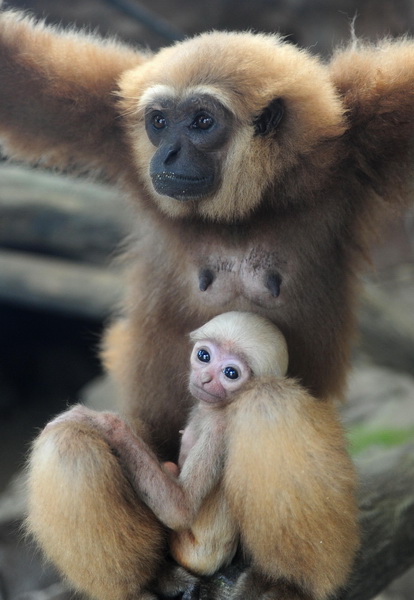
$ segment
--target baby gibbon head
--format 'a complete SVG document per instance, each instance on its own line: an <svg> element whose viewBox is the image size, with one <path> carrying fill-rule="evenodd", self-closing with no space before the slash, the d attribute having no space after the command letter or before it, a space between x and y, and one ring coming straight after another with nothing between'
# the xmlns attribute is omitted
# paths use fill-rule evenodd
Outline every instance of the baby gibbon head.
<svg viewBox="0 0 414 600"><path fill-rule="evenodd" d="M190 334L191 341L195 344L208 340L212 340L228 351L243 358L251 370L253 376L257 377L264 376L272 376L281 377L285 376L288 366L288 353L286 341L279 328L270 321L254 313L233 311L218 315Z"/></svg>

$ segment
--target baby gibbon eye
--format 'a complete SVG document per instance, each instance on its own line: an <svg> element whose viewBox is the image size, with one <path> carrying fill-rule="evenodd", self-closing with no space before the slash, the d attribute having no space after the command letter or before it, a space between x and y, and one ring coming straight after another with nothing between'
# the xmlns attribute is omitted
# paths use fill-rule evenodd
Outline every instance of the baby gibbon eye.
<svg viewBox="0 0 414 600"><path fill-rule="evenodd" d="M214 119L209 115L205 113L203 113L198 115L197 116L192 123L191 127L195 129L207 130L211 128L214 124Z"/></svg>
<svg viewBox="0 0 414 600"><path fill-rule="evenodd" d="M204 349L200 349L197 353L197 356L200 361L203 362L207 363L210 362L210 355L208 351Z"/></svg>
<svg viewBox="0 0 414 600"><path fill-rule="evenodd" d="M239 374L238 370L234 367L230 366L227 366L223 371L224 374L228 379L235 380L239 378Z"/></svg>
<svg viewBox="0 0 414 600"><path fill-rule="evenodd" d="M151 123L154 128L157 129L164 129L167 125L167 123L166 119L162 113L157 113L151 116Z"/></svg>

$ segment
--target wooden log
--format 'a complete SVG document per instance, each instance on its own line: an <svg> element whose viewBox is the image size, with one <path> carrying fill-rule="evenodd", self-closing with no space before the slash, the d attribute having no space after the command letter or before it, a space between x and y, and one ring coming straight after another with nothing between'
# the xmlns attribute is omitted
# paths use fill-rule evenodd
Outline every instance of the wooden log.
<svg viewBox="0 0 414 600"><path fill-rule="evenodd" d="M355 565L354 572L349 582L348 589L339 596L337 600L369 600L378 594L395 579L414 565L414 442L391 450L379 452L376 448L358 461L360 480L359 500L362 543Z"/></svg>
<svg viewBox="0 0 414 600"><path fill-rule="evenodd" d="M65 260L4 250L0 250L0 300L12 304L53 311L71 315L99 320L106 318L111 312L120 298L122 285L119 276L109 269L91 265L80 264Z"/></svg>
<svg viewBox="0 0 414 600"><path fill-rule="evenodd" d="M0 246L67 258L72 260L100 264L106 263L109 256L129 231L128 221L130 216L127 206L123 204L119 192L107 186L38 170L24 168L8 164L0 166Z"/></svg>

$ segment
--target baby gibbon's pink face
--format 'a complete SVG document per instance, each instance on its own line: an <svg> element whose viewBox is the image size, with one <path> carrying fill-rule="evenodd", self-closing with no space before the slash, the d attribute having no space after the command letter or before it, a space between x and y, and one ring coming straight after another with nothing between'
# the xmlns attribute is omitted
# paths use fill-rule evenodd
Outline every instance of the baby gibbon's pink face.
<svg viewBox="0 0 414 600"><path fill-rule="evenodd" d="M227 400L247 382L251 375L251 370L243 358L232 352L227 351L219 344L210 340L203 340L196 343L193 349L191 357L191 371L189 385L190 391L193 396L201 401L209 403L216 403L225 400Z"/></svg>

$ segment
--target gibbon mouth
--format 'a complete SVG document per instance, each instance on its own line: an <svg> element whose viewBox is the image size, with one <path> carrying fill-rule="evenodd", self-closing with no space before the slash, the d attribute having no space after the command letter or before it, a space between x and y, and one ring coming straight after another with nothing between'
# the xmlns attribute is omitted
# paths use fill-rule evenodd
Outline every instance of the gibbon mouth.
<svg viewBox="0 0 414 600"><path fill-rule="evenodd" d="M223 402L223 399L213 395L198 386L191 383L190 386L190 393L195 397L209 404L213 404Z"/></svg>
<svg viewBox="0 0 414 600"><path fill-rule="evenodd" d="M179 175L169 172L163 172L158 174L152 174L151 177L154 188L159 194L168 196L177 200L183 201L192 200L198 200L212 193L215 187L213 176L201 177L195 177Z"/></svg>

